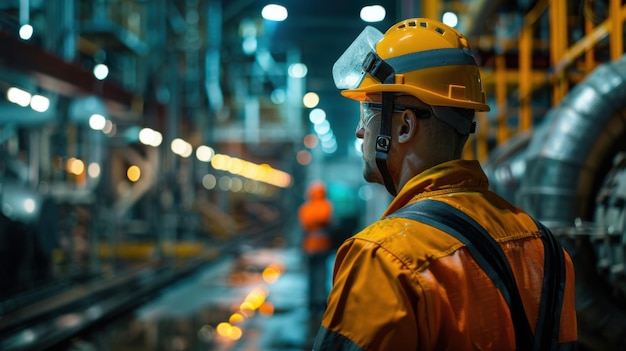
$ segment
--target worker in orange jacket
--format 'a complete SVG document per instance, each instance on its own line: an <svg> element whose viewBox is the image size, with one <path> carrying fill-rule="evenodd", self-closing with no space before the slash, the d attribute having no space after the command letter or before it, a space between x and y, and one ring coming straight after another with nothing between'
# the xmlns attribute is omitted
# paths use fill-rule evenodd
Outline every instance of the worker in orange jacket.
<svg viewBox="0 0 626 351"><path fill-rule="evenodd" d="M475 127L473 120L475 111L488 111L478 68L465 37L454 29L432 19L412 18L395 24L384 34L368 26L333 66L333 76L343 95L360 102L361 117L355 135L363 140L364 180L383 184L394 197L382 218L344 242L337 251L332 288L313 350L568 350L577 348L577 326L574 299L574 269L570 258L547 229L527 214L489 190L487 177L476 160L461 160L463 147Z"/></svg>
<svg viewBox="0 0 626 351"><path fill-rule="evenodd" d="M325 309L328 295L327 283L330 279L327 267L327 262L332 246L330 227L332 219L333 209L332 204L327 197L327 193L325 184L319 181L311 183L307 190L307 201L301 205L298 212L300 224L303 232L302 248L307 258L307 265L309 281L308 297L312 323L318 324Z"/></svg>

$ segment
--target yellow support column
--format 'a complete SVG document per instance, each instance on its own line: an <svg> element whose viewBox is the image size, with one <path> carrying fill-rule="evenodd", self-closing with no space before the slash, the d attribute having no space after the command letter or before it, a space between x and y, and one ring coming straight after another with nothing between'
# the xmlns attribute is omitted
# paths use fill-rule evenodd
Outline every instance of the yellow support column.
<svg viewBox="0 0 626 351"><path fill-rule="evenodd" d="M610 19L611 23L610 28L610 57L612 61L619 59L623 53L623 19L621 15L621 0L610 0L609 9L610 7Z"/></svg>
<svg viewBox="0 0 626 351"><path fill-rule="evenodd" d="M552 67L556 67L565 52L568 45L567 28L567 7L566 0L551 0L550 15L550 34L551 63ZM556 105L564 98L568 90L568 86L565 71L556 72L554 79L553 100L553 104Z"/></svg>
<svg viewBox="0 0 626 351"><path fill-rule="evenodd" d="M532 108L531 104L532 100L532 38L532 25L525 23L520 33L519 54L519 73L520 77L519 82L520 99L519 120L519 132L525 131L532 128Z"/></svg>
<svg viewBox="0 0 626 351"><path fill-rule="evenodd" d="M591 47L585 51L584 68L586 74L590 73L596 66L595 59L595 48ZM585 37L592 33L594 29L594 25L592 21L586 18L585 21Z"/></svg>
<svg viewBox="0 0 626 351"><path fill-rule="evenodd" d="M498 146L502 144L509 138L509 132L507 120L508 116L507 93L506 64L505 58L503 53L497 53L495 57L495 86L496 102L497 124L496 138Z"/></svg>
<svg viewBox="0 0 626 351"><path fill-rule="evenodd" d="M475 139L476 149L476 159L481 160L486 160L488 156L488 145L487 141L489 134L489 128L488 130L489 122L487 113L483 112L476 112L476 121L478 126L483 126L486 128L481 128L477 127L477 132Z"/></svg>
<svg viewBox="0 0 626 351"><path fill-rule="evenodd" d="M439 0L425 0L423 1L422 2L422 13L424 18L428 18L437 20L441 20L441 1Z"/></svg>
<svg viewBox="0 0 626 351"><path fill-rule="evenodd" d="M546 0L541 0L528 12L524 19L522 28L520 33L519 46L519 80L520 102L518 132L522 132L532 128L533 121L532 104L533 84L534 74L532 65L533 43L533 30L538 20L548 7L550 1Z"/></svg>
<svg viewBox="0 0 626 351"><path fill-rule="evenodd" d="M558 63L553 68L555 75L557 75L565 70L576 61L576 59L591 50L600 42L607 37L611 35L612 20L610 18L594 27L592 23L589 23L588 28L589 28L585 36L569 47L567 49L562 55ZM626 4L620 10L620 18L622 22L626 19ZM594 69L596 64L594 63Z"/></svg>

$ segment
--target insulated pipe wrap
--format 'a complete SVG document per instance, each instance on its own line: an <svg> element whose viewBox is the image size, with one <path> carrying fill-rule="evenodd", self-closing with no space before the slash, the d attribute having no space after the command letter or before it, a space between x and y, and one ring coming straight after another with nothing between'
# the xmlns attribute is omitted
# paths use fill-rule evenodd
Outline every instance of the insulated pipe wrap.
<svg viewBox="0 0 626 351"><path fill-rule="evenodd" d="M526 153L527 167L526 176L522 179L517 201L520 205L548 225L571 225L576 218L589 216L597 182L602 180L603 174L598 174L600 167L611 159L611 148L623 139L625 120L622 110L626 101L626 60L623 58L618 61L600 66L582 82L576 85L561 103L549 111L544 122L539 126L531 139Z"/></svg>

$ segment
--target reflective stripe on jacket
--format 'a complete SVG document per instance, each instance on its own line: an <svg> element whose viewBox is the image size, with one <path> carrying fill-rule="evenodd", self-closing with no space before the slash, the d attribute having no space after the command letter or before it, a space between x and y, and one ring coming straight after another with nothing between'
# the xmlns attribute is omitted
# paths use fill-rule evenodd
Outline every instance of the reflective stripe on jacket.
<svg viewBox="0 0 626 351"><path fill-rule="evenodd" d="M472 258L462 243L445 232L421 223L400 218L387 218L376 222L346 241L338 250L333 278L333 286L320 331L315 342L314 350L515 350L514 331L508 306L497 288ZM458 160L448 162L429 169L410 180L392 202L383 217L411 202L426 198L447 202L465 212L483 226L501 245L511 265L532 329L536 325L543 275L543 246L540 232L530 217L489 190L487 179L478 162ZM566 252L566 285L561 317L560 342L569 343L577 341L577 328L574 301L574 272L571 260Z"/></svg>

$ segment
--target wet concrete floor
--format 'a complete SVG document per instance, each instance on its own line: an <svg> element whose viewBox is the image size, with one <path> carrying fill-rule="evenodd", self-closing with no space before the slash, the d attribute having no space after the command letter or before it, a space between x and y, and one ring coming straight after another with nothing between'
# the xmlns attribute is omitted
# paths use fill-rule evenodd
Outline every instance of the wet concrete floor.
<svg viewBox="0 0 626 351"><path fill-rule="evenodd" d="M66 350L170 351L213 350L272 351L311 350L313 336L319 325L319 321L310 319L307 302L308 285L305 259L298 248L247 248L239 254L224 258L200 270L195 274L167 288L156 298L146 303L136 310L113 321L89 334L75 339Z"/></svg>

